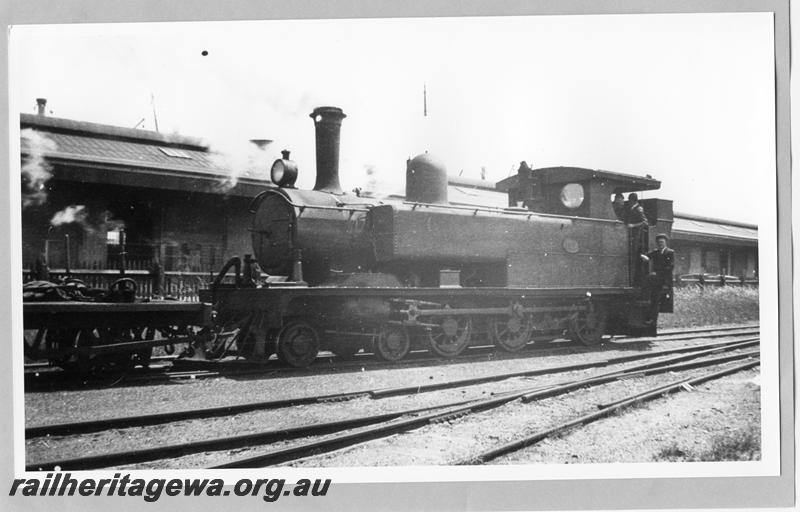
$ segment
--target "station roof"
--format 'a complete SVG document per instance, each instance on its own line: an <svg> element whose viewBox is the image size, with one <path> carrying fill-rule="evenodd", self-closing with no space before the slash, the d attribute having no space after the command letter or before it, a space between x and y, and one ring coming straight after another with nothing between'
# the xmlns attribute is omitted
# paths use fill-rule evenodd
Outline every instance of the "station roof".
<svg viewBox="0 0 800 512"><path fill-rule="evenodd" d="M672 240L707 243L715 244L745 246L758 246L758 227L754 225L675 212L672 230Z"/></svg>
<svg viewBox="0 0 800 512"><path fill-rule="evenodd" d="M209 151L209 147L199 139L176 135L168 135L155 132L30 114L20 114L21 150L23 156L41 156L54 166L54 176L58 178L119 185L213 192L225 187L232 174L225 166L221 157ZM268 185L265 170L262 177L253 178L246 172L236 176L237 185L228 192L237 195L253 195ZM35 135L27 131L33 130Z"/></svg>

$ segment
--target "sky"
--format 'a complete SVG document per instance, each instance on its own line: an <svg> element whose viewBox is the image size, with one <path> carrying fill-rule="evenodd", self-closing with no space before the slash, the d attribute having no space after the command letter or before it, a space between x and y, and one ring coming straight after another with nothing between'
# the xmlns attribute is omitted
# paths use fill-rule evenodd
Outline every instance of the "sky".
<svg viewBox="0 0 800 512"><path fill-rule="evenodd" d="M11 29L10 92L17 111L35 113L35 97L48 98L48 116L154 130L156 116L159 131L203 138L236 169L253 164L250 138L275 141L257 162L265 174L282 149L290 150L300 169L299 187L313 187L315 167L313 123L308 115L316 106L331 105L344 109L340 170L343 188L366 187L388 192L402 191L406 159L428 150L446 163L450 174L478 178L484 168L487 179L497 181L512 174L522 159L534 167L578 166L654 177L662 182L661 190L642 194L674 200L675 211L757 224L774 218L775 137L773 29L771 13L713 13L330 20L16 26ZM423 87L427 94L427 116L423 115Z"/></svg>

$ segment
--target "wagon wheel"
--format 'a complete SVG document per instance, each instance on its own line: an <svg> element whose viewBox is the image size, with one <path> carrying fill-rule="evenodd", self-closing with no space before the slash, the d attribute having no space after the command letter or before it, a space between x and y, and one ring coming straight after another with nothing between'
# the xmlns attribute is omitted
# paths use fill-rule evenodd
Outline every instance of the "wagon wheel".
<svg viewBox="0 0 800 512"><path fill-rule="evenodd" d="M374 352L380 358L386 361L394 362L402 360L409 352L411 346L410 337L407 329L401 326L387 325L382 328L374 344Z"/></svg>
<svg viewBox="0 0 800 512"><path fill-rule="evenodd" d="M314 328L306 322L300 321L293 321L288 323L282 328L278 334L276 342L276 349L278 358L283 362L294 367L305 367L311 364L317 356L320 346L318 334Z"/></svg>
<svg viewBox="0 0 800 512"><path fill-rule="evenodd" d="M602 337L605 331L606 321L606 316L604 312L595 310L596 311L583 312L579 313L569 321L569 337L572 341L579 342L587 346L594 346L599 345L602 341Z"/></svg>
<svg viewBox="0 0 800 512"><path fill-rule="evenodd" d="M68 347L74 348L94 345L99 337L93 329L84 329L80 330L70 330L68 336L64 336L66 333L59 330L48 330L48 343L50 349L64 349ZM76 374L88 374L92 366L92 361L88 355L77 350L71 351L65 357L55 360L54 363L68 372ZM56 331L59 335L57 343L55 338L51 338L51 331ZM67 344L67 338L71 340Z"/></svg>
<svg viewBox="0 0 800 512"><path fill-rule="evenodd" d="M531 317L528 315L513 314L509 316L495 317L490 318L489 327L489 334L491 339L496 345L509 352L515 352L520 350L527 344L530 339L533 328Z"/></svg>
<svg viewBox="0 0 800 512"><path fill-rule="evenodd" d="M141 364L144 368L148 367L152 356L153 347L148 347L137 350L131 354L131 359L134 364ZM152 327L142 327L140 328L136 328L132 330L133 338L134 341L151 341L155 339L155 329Z"/></svg>
<svg viewBox="0 0 800 512"><path fill-rule="evenodd" d="M99 354L91 355L76 351L59 365L66 370L75 373L85 375L93 380L111 377L116 378L119 373L126 368L126 358L120 357L124 355L117 353ZM116 342L115 334L112 330L99 328L94 329L89 328L79 330L75 343L77 348L94 347Z"/></svg>
<svg viewBox="0 0 800 512"><path fill-rule="evenodd" d="M462 353L467 347L470 341L472 330L472 321L470 316L445 316L436 327L432 327L428 332L429 347L433 352L442 357L454 357Z"/></svg>

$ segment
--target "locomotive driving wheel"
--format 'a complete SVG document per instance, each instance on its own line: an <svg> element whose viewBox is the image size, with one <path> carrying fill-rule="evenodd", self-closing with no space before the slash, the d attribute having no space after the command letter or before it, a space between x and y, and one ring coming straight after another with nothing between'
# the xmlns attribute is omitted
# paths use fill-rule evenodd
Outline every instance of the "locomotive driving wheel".
<svg viewBox="0 0 800 512"><path fill-rule="evenodd" d="M569 338L573 341L579 342L587 346L595 346L600 344L605 330L606 321L606 317L603 311L594 310L594 311L581 312L571 319L569 323Z"/></svg>
<svg viewBox="0 0 800 512"><path fill-rule="evenodd" d="M411 345L410 338L408 331L405 327L392 325L388 325L382 328L374 344L374 350L377 356L383 360L392 362L399 361L405 357L410 350Z"/></svg>
<svg viewBox="0 0 800 512"><path fill-rule="evenodd" d="M441 357L454 357L459 355L468 347L472 332L472 319L468 316L447 316L443 317L436 327L430 328L428 332L428 340L430 349L436 354Z"/></svg>
<svg viewBox="0 0 800 512"><path fill-rule="evenodd" d="M496 345L509 352L515 352L520 350L527 344L530 339L533 328L531 317L527 315L515 313L509 316L497 317L491 317L489 324L489 334L492 340Z"/></svg>
<svg viewBox="0 0 800 512"><path fill-rule="evenodd" d="M277 357L283 362L294 367L305 367L311 364L317 356L320 347L319 338L317 332L309 323L301 321L293 321L286 324L278 333L276 343L276 347Z"/></svg>

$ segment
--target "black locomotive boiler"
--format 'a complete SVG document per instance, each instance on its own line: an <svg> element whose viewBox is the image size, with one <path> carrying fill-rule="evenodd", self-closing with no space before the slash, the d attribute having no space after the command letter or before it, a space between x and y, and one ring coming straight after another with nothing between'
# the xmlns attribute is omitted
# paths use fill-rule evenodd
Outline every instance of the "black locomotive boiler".
<svg viewBox="0 0 800 512"><path fill-rule="evenodd" d="M219 323L238 329L238 352L248 357L267 357L274 353L290 366L306 366L314 360L321 349L345 356L365 349L388 361L400 360L413 348L426 348L442 357L456 356L472 344L490 342L508 351L516 351L533 341L567 336L590 346L601 342L603 335L655 333L657 317L644 290L640 257L657 231L669 233L672 221L672 202L653 198L643 202L647 215L657 227L630 229L615 216L610 197L616 193L659 189L661 183L651 178L573 167L530 169L523 161L517 175L503 183L509 195L509 208L452 205L448 201L448 179L445 167L427 152L407 161L405 199L377 199L342 191L338 174L340 128L346 115L336 107L319 107L311 115L315 125L317 174L313 191L294 188L298 170L287 151L270 169L275 187L264 191L252 200L252 242L255 259L231 259L211 288L201 294L202 301L213 303ZM660 311L671 311L671 290L665 289ZM232 267L237 271L236 285L220 284ZM269 278L254 280L255 261Z"/></svg>

